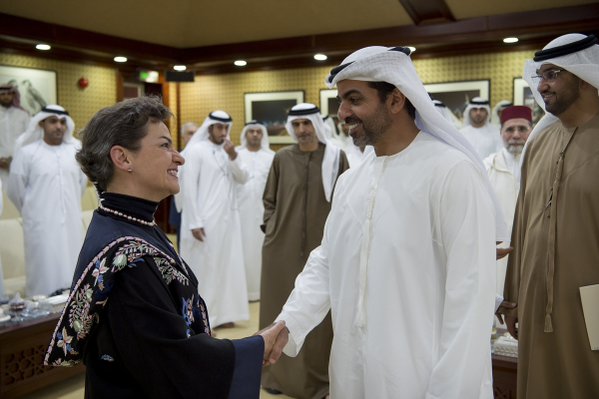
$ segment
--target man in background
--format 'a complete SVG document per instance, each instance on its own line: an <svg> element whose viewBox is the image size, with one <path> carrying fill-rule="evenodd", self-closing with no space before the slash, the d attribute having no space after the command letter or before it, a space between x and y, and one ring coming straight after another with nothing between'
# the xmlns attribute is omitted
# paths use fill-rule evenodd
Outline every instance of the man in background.
<svg viewBox="0 0 599 399"><path fill-rule="evenodd" d="M260 228L262 222L264 210L262 199L267 178L274 155L274 151L270 150L266 125L254 120L247 123L241 133L241 146L237 149L239 158L248 172L249 177L245 184L237 185L240 217L241 221L244 260L246 271L248 297L249 301L256 301L260 299L260 283L262 263L262 247L264 239L264 234Z"/></svg>
<svg viewBox="0 0 599 399"><path fill-rule="evenodd" d="M519 399L599 398L599 351L591 349L583 308L592 315L597 313L597 300L584 304L582 291L599 294L599 187L596 180L599 175L599 44L595 35L567 34L552 40L525 65L524 75L536 100L547 112L537 124L528 139L523 156L520 193L516 207L511 244L514 249L509 258L503 303L499 310L505 317L508 330L518 341L518 384L517 395Z"/></svg>
<svg viewBox="0 0 599 399"><path fill-rule="evenodd" d="M170 204L169 213L169 218L168 222L170 227L176 230L177 248L180 248L180 233L181 215L181 211L177 207L175 196L173 196ZM182 143L181 148L184 149L191 138L198 128L194 122L187 122L181 126L180 135Z"/></svg>
<svg viewBox="0 0 599 399"><path fill-rule="evenodd" d="M285 128L297 143L279 150L275 155L268 177L263 197L265 236L263 249L260 312L260 329L270 325L281 309L292 289L295 279L302 269L311 251L318 246L321 240L325 221L330 209L332 195L338 176L349 167L345 154L335 145L325 138L324 127L319 108L312 104L304 103L294 106L289 112ZM262 373L262 384L268 392L281 392L289 396L301 399L323 398L329 393L328 363L332 332L330 316L323 316L324 320L308 337L302 350L296 358L282 357L276 364L264 369Z"/></svg>
<svg viewBox="0 0 599 399"><path fill-rule="evenodd" d="M20 106L20 99L17 87L7 83L0 85L0 178L6 187L10 166L14 152L15 143L19 135L25 131L29 122L30 118L29 114Z"/></svg>
<svg viewBox="0 0 599 399"><path fill-rule="evenodd" d="M526 106L511 106L502 111L500 120L501 126L500 134L503 144L503 148L483 160L486 169L491 183L502 209L505 223L511 233L513 217L520 186L520 163L523 147L532 129L532 110ZM497 260L497 279L496 290L498 297L497 306L501 303L503 296L504 283L508 257L504 257ZM510 243L506 242L503 246Z"/></svg>
<svg viewBox="0 0 599 399"><path fill-rule="evenodd" d="M23 220L26 273L26 295L30 297L36 295L49 295L57 290L69 288L84 236L82 220L81 199L87 184L87 179L76 162L75 155L80 147L80 142L72 136L75 124L66 110L59 105L48 105L32 118L26 131L18 138L8 180L7 194L20 212Z"/></svg>
<svg viewBox="0 0 599 399"><path fill-rule="evenodd" d="M485 100L480 97L474 97L469 102L463 114L463 127L459 130L474 148L482 159L499 150L501 147L497 126L490 123L490 110L489 101Z"/></svg>
<svg viewBox="0 0 599 399"><path fill-rule="evenodd" d="M186 162L180 173L182 208L181 237L181 255L192 269L198 278L199 288L210 312L210 324L215 327L232 327L234 322L249 319L249 311L246 282L236 185L246 183L248 176L229 137L232 119L226 112L218 110L211 112L189 142L183 153Z"/></svg>

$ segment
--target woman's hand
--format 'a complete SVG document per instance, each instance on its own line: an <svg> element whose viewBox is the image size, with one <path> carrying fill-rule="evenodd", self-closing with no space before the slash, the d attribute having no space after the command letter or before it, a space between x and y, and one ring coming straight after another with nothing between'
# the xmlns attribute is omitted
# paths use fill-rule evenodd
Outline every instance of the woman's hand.
<svg viewBox="0 0 599 399"><path fill-rule="evenodd" d="M285 325L285 321L279 321L257 332L256 335L261 335L264 340L265 348L263 364L265 366L273 364L280 358L282 351L288 340L288 330Z"/></svg>

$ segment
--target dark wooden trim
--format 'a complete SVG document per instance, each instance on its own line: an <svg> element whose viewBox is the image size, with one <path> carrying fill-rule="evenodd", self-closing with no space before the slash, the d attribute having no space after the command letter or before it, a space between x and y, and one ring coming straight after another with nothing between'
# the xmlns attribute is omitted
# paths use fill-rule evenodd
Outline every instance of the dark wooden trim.
<svg viewBox="0 0 599 399"><path fill-rule="evenodd" d="M414 23L414 24L419 25L423 23L433 23L441 21L456 21L456 19L444 0L399 0L399 1Z"/></svg>

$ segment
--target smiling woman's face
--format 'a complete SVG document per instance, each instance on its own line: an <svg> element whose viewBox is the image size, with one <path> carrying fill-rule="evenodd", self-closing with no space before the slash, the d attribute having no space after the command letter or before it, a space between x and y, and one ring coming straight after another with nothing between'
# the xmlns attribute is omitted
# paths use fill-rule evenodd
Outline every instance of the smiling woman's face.
<svg viewBox="0 0 599 399"><path fill-rule="evenodd" d="M184 164L184 159L173 147L171 135L166 125L162 122L154 122L150 121L148 124L148 133L140 142L141 146L139 150L130 155L133 162L133 173L138 191L137 196L157 202L165 198L170 195L178 193L180 189L178 178L178 167Z"/></svg>

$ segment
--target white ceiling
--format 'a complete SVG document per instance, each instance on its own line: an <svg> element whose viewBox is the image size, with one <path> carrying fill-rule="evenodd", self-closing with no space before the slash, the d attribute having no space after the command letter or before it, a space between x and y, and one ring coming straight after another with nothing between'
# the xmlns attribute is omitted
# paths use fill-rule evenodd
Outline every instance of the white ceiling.
<svg viewBox="0 0 599 399"><path fill-rule="evenodd" d="M185 48L341 32L414 25L399 0L223 0L218 1L193 0L1 0L0 12L12 15L119 37L179 48ZM598 1L578 0L444 0L457 20L477 17L596 3Z"/></svg>

